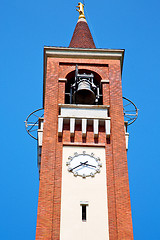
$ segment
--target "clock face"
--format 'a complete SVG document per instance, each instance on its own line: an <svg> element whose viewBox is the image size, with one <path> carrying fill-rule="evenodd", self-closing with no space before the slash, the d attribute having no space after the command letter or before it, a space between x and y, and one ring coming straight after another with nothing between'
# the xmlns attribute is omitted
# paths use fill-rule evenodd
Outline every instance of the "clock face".
<svg viewBox="0 0 160 240"><path fill-rule="evenodd" d="M94 177L96 173L99 173L102 166L101 162L99 157L95 157L93 153L89 154L87 154L84 150L83 153L74 153L74 156L70 156L68 157L68 161L66 164L68 167L68 171L73 173L75 177L76 176L80 176L84 178L89 176Z"/></svg>

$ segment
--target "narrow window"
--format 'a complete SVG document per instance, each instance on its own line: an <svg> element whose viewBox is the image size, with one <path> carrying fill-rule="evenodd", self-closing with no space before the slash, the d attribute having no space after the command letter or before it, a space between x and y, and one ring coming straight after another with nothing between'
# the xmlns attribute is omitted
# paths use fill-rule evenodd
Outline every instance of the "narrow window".
<svg viewBox="0 0 160 240"><path fill-rule="evenodd" d="M85 222L87 221L88 216L87 212L87 208L89 204L88 201L80 201L81 210L82 214L82 221Z"/></svg>
<svg viewBox="0 0 160 240"><path fill-rule="evenodd" d="M87 220L86 217L86 205L82 205L82 221L86 221Z"/></svg>

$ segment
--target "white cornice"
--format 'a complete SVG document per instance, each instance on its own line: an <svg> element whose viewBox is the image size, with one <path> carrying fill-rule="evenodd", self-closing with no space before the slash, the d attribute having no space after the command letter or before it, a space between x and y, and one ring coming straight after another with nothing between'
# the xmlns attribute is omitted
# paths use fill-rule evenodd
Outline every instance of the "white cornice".
<svg viewBox="0 0 160 240"><path fill-rule="evenodd" d="M55 47L44 47L44 52L46 57L52 57L63 58L61 57L70 58L82 58L87 59L85 58L94 59L117 59L121 61L121 65L123 64L124 50L114 49L91 49L73 48Z"/></svg>
<svg viewBox="0 0 160 240"><path fill-rule="evenodd" d="M91 109L108 109L111 107L108 105L87 105L73 104L58 104L60 108L76 108L77 110L77 108L81 109L85 109L83 108L88 109L86 108Z"/></svg>

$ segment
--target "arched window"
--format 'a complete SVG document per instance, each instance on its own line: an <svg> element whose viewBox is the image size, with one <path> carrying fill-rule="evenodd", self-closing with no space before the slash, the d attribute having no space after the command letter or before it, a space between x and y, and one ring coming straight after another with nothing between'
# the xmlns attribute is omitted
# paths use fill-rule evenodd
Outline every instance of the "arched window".
<svg viewBox="0 0 160 240"><path fill-rule="evenodd" d="M76 66L76 70L69 73L66 75L67 80L65 88L65 103L68 104L77 104L96 105L101 105L103 104L103 100L101 82L101 77L95 72L85 69L78 69L78 66Z"/></svg>

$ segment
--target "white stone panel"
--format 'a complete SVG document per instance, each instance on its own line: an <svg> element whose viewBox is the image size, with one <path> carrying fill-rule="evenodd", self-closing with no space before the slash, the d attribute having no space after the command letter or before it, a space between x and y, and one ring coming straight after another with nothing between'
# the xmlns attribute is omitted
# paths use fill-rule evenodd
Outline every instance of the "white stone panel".
<svg viewBox="0 0 160 240"><path fill-rule="evenodd" d="M62 172L62 181L61 204L61 215L60 236L60 240L109 240L108 215L107 192L106 172L105 147L84 147L68 146L64 146L63 149ZM73 156L75 152L80 153L84 151L89 154L94 153L98 157L99 157L102 163L101 172L95 174L95 177L91 177L83 178L79 176L74 176L73 173L68 171L66 164L70 155ZM87 202L87 220L82 222L82 204Z"/></svg>
<svg viewBox="0 0 160 240"><path fill-rule="evenodd" d="M82 118L107 118L108 116L108 109L106 108L102 109L104 108L97 108L90 106L90 108L84 108L86 107L82 108L67 107L65 108L66 107L61 107L61 115L62 117L66 117L71 118L69 117Z"/></svg>

